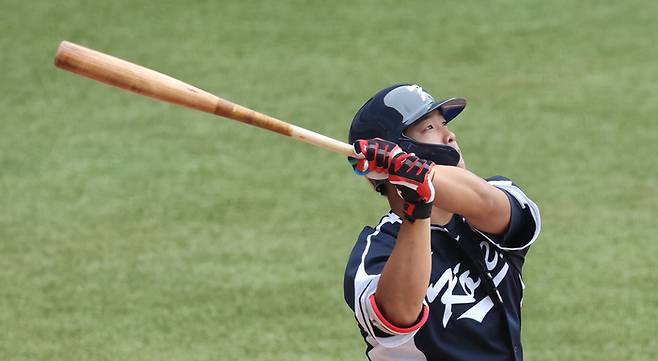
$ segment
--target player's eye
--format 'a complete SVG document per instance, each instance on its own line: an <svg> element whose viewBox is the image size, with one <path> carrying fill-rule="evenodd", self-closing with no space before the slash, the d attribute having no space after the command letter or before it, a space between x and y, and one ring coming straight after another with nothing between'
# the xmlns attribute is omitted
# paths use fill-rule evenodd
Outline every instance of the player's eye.
<svg viewBox="0 0 658 361"><path fill-rule="evenodd" d="M431 124L430 124L426 126L424 130L426 131L429 130L434 129L433 125Z"/></svg>

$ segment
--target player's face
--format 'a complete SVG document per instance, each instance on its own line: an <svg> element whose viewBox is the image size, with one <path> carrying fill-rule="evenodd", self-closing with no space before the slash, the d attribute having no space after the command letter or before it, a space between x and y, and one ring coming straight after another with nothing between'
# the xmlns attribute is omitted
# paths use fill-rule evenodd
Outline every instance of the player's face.
<svg viewBox="0 0 658 361"><path fill-rule="evenodd" d="M457 150L461 154L457 141L456 135L448 129L448 127L442 115L438 110L434 110L425 119L418 122L409 127L406 131L405 134L414 140L425 143L440 144L449 146ZM462 155L457 166L465 169L465 163Z"/></svg>

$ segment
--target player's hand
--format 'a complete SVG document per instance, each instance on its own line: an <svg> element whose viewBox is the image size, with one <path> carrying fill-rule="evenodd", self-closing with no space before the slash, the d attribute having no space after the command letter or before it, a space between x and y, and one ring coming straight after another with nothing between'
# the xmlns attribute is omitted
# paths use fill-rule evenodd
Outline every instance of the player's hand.
<svg viewBox="0 0 658 361"><path fill-rule="evenodd" d="M372 171L383 173L387 173L391 167L393 157L399 154L404 153L398 145L392 142L377 138L366 140L358 140L353 144L356 155L362 155L363 159L348 158L354 170L357 174L364 175Z"/></svg>
<svg viewBox="0 0 658 361"><path fill-rule="evenodd" d="M404 207L405 217L412 222L416 219L420 219L429 218L431 214L432 204L435 197L435 189L432 181L435 169L435 164L431 161L420 159L416 155L403 152L394 157L389 168L389 182L395 185L401 197L405 200Z"/></svg>

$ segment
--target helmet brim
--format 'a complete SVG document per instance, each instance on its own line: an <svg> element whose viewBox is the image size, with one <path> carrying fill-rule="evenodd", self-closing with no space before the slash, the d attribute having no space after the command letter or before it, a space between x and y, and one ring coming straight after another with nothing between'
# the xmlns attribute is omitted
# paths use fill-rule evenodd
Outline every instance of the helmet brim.
<svg viewBox="0 0 658 361"><path fill-rule="evenodd" d="M447 124L449 122L460 114L464 109L466 105L466 100L462 98L450 98L438 102L434 101L432 102L425 112L415 117L404 122L404 130L418 121L425 118L428 114L437 109L438 108Z"/></svg>
<svg viewBox="0 0 658 361"><path fill-rule="evenodd" d="M449 122L459 115L464 109L466 105L466 100L462 98L451 98L441 102L438 107L444 118L446 122Z"/></svg>

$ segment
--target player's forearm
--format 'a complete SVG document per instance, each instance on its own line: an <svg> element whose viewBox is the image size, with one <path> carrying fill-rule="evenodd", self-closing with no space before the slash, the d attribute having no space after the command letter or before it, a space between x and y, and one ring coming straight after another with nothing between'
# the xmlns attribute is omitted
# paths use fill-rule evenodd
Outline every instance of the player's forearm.
<svg viewBox="0 0 658 361"><path fill-rule="evenodd" d="M507 196L500 190L490 185L486 181L467 170L461 168L448 166L436 166L433 182L436 192L434 205L444 210L464 216L472 225L481 230L492 233L500 233L504 232L509 222L510 208Z"/></svg>
<svg viewBox="0 0 658 361"><path fill-rule="evenodd" d="M375 296L376 303L386 319L396 325L403 327L411 325L416 321L422 309L422 301L425 296L431 273L430 219L419 219L412 223L405 221L401 226L395 246L382 272Z"/></svg>

